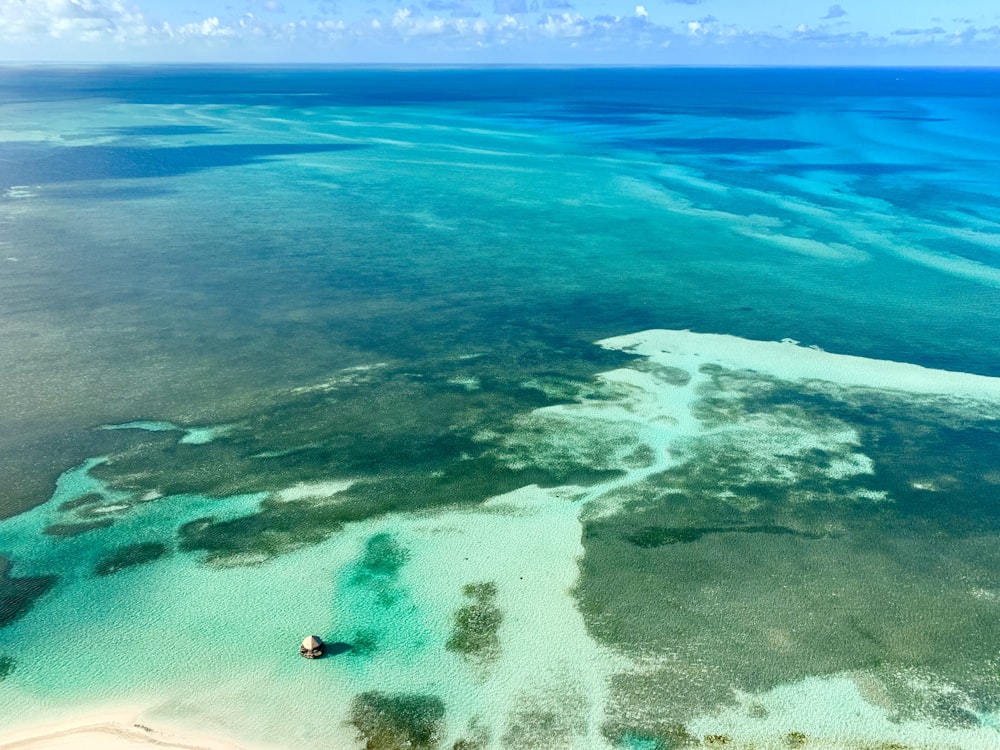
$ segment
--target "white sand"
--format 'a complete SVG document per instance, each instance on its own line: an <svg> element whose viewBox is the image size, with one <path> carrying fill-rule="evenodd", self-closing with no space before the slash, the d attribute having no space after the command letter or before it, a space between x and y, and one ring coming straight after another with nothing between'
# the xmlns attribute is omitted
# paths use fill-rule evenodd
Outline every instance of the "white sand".
<svg viewBox="0 0 1000 750"><path fill-rule="evenodd" d="M579 505L572 501L583 494L577 487L542 488L529 486L489 500L482 508L457 510L413 521L398 519L399 537L411 546L412 558L404 570L406 584L429 613L444 614L443 632L450 630L453 613L469 601L460 595L465 583L492 581L497 585L497 603L504 615L500 631L501 652L497 660L481 670L462 663L461 658L449 651L435 658L433 667L448 678L449 735L441 746L447 748L474 722L488 731L496 748L501 738L517 724L517 714L531 710L552 713L554 723L566 733L552 746L608 750L601 732L609 677L629 664L592 640L572 592L579 576L578 562L583 553Z"/></svg>
<svg viewBox="0 0 1000 750"><path fill-rule="evenodd" d="M111 710L39 726L27 727L0 735L0 750L101 750L133 750L152 747L175 748L182 750L265 750L260 745L252 749L246 745L238 745L223 739L190 732L179 733L159 725L153 727L143 721L140 713L121 710Z"/></svg>
<svg viewBox="0 0 1000 750"><path fill-rule="evenodd" d="M354 484L354 480L331 480L327 481L295 484L276 493L276 498L283 502L289 502L305 500L328 499L348 489Z"/></svg>
<svg viewBox="0 0 1000 750"><path fill-rule="evenodd" d="M832 353L809 347L803 347L792 341L773 342L755 341L728 335L694 333L690 331L650 330L644 332L606 339L597 343L606 348L632 352L648 357L655 362L682 367L681 359L691 363L714 364L737 370L751 370L793 382L822 381L847 386L899 391L917 394L931 394L968 397L993 401L1000 399L1000 379L966 373L931 369L917 365Z"/></svg>

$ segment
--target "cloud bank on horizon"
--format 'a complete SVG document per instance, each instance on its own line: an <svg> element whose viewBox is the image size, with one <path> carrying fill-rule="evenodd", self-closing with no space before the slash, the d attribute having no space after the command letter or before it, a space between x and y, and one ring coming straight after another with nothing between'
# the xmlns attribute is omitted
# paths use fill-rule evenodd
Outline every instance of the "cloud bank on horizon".
<svg viewBox="0 0 1000 750"><path fill-rule="evenodd" d="M186 62L421 63L655 64L1000 65L1000 6L993 0L907 0L867 0L863 3L801 0L642 0L537 0L207 0L0 0L0 61Z"/></svg>

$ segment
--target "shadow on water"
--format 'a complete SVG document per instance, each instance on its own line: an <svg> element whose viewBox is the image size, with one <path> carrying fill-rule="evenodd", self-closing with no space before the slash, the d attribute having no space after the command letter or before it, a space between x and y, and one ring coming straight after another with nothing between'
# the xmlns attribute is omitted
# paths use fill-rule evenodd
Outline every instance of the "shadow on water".
<svg viewBox="0 0 1000 750"><path fill-rule="evenodd" d="M331 657L338 656L353 650L353 645L342 641L325 644L325 656L329 656Z"/></svg>
<svg viewBox="0 0 1000 750"><path fill-rule="evenodd" d="M0 162L4 162L1 187L91 180L169 177L198 172L211 168L239 166L258 162L268 158L311 153L327 153L367 148L360 144L249 144L209 145L151 148L99 145L95 146L59 147L22 142L0 144Z"/></svg>

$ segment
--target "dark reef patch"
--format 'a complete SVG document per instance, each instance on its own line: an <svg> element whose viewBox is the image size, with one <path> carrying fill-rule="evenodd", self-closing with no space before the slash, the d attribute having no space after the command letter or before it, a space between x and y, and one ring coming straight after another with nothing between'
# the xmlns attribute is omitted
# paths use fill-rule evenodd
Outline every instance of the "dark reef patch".
<svg viewBox="0 0 1000 750"><path fill-rule="evenodd" d="M379 608L388 609L397 605L406 595L399 581L399 573L410 557L410 553L394 535L382 533L369 537L365 542L365 547L360 558L353 566L349 584L365 589L374 599Z"/></svg>
<svg viewBox="0 0 1000 750"><path fill-rule="evenodd" d="M899 720L920 719L951 727L976 726L976 712L997 710L1000 698L992 668L1000 609L993 572L1000 566L1000 504L994 466L1000 450L1000 427L971 405L955 400L813 384L797 388L754 374L705 368L713 380L694 411L714 432L685 445L682 463L623 491L620 513L585 521L578 597L589 631L604 643L633 654L671 654L653 669L614 678L607 733L612 740L627 735L660 738L667 728L751 694L812 676L859 672L874 680ZM776 429L850 435L847 450L870 458L871 467L839 474L837 468L849 455L822 448L784 449ZM758 426L777 442L768 461L739 433L740 425Z"/></svg>
<svg viewBox="0 0 1000 750"><path fill-rule="evenodd" d="M74 536L95 530L108 527L113 524L113 520L109 518L101 518L87 521L51 524L43 529L43 533L50 536L63 537Z"/></svg>
<svg viewBox="0 0 1000 750"><path fill-rule="evenodd" d="M57 576L46 576L17 578L9 576L10 561L0 555L0 628L9 624L27 612L38 598L45 594L57 581Z"/></svg>
<svg viewBox="0 0 1000 750"><path fill-rule="evenodd" d="M355 583L366 585L374 579L396 577L410 555L391 534L380 533L373 536L367 540L364 553L358 565L358 570L353 579Z"/></svg>
<svg viewBox="0 0 1000 750"><path fill-rule="evenodd" d="M631 368L644 372L648 372L655 376L658 380L672 385L685 386L689 383L692 377L690 373L683 369L675 367L661 365L648 360L639 360L631 364Z"/></svg>
<svg viewBox="0 0 1000 750"><path fill-rule="evenodd" d="M412 694L390 694L374 691L369 691L356 696L351 705L349 722L357 729L359 740L364 742L365 750L432 750L437 747L444 733L445 706L442 700L434 695Z"/></svg>
<svg viewBox="0 0 1000 750"><path fill-rule="evenodd" d="M367 629L356 630L350 641L351 648L350 655L362 658L369 656L375 652L378 648L379 643L378 634L374 631Z"/></svg>
<svg viewBox="0 0 1000 750"><path fill-rule="evenodd" d="M457 740L452 746L451 750L485 750L489 745L489 732L474 719L467 730L467 735Z"/></svg>
<svg viewBox="0 0 1000 750"><path fill-rule="evenodd" d="M322 541L343 527L343 521L336 511L325 513L310 512L310 506L302 502L277 503L269 501L263 504L260 513L220 522L210 516L194 520L181 526L178 532L180 550L206 552L208 562L244 555L251 555L254 559L270 557Z"/></svg>
<svg viewBox="0 0 1000 750"><path fill-rule="evenodd" d="M101 576L113 575L125 569L150 563L164 557L168 552L168 546L159 542L144 542L121 547L102 559L95 567L95 574Z"/></svg>
<svg viewBox="0 0 1000 750"><path fill-rule="evenodd" d="M85 508L92 505L98 504L104 501L104 497L98 493L88 493L79 497L63 502L59 507L60 512L65 512Z"/></svg>
<svg viewBox="0 0 1000 750"><path fill-rule="evenodd" d="M616 474L569 460L541 468L529 462L515 469L491 454L501 436L523 410L558 402L539 389L495 372L491 363L476 360L480 389L472 392L456 389L448 379L468 373L470 366L455 361L436 363L425 377L388 367L344 372L324 383L272 396L219 441L188 447L152 434L137 434L132 445L92 471L112 488L135 495L156 488L166 495L192 493L214 496L275 491L302 483L361 478L330 502L320 498L286 501L272 494L253 515L223 520L207 516L184 525L179 531L181 550L206 552L209 561L238 556L269 557L324 540L350 523L387 514L474 503L528 485L594 484ZM483 438L487 430L497 438Z"/></svg>
<svg viewBox="0 0 1000 750"><path fill-rule="evenodd" d="M462 607L454 614L454 626L452 634L446 643L446 649L459 653L477 663L484 664L494 661L500 654L500 644L498 632L503 619L503 613L496 605L497 588L494 582L467 584L463 589L463 594L473 602Z"/></svg>
<svg viewBox="0 0 1000 750"><path fill-rule="evenodd" d="M545 750L574 747L574 740L586 732L588 699L573 683L566 683L557 690L524 698L509 716L509 724L501 739L502 747L512 750Z"/></svg>
<svg viewBox="0 0 1000 750"><path fill-rule="evenodd" d="M409 558L409 553L392 534L380 533L369 538L366 542L364 551L360 559L356 564L351 583L368 589L373 593L380 606L388 608L394 606L401 598L402 592L397 582L400 571Z"/></svg>
<svg viewBox="0 0 1000 750"><path fill-rule="evenodd" d="M820 539L821 535L803 532L783 526L769 525L756 526L687 527L672 527L646 526L626 535L626 540L637 547L649 549L671 544L694 543L711 534L756 534L789 535L810 539Z"/></svg>

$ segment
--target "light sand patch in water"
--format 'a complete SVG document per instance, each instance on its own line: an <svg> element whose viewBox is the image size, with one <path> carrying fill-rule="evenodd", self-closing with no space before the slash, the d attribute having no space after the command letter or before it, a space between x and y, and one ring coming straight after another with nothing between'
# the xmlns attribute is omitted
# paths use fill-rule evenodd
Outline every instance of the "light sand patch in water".
<svg viewBox="0 0 1000 750"><path fill-rule="evenodd" d="M347 490L354 484L354 480L330 480L330 481L306 483L299 483L276 493L276 498L283 502L291 502L303 500L328 499Z"/></svg>
<svg viewBox="0 0 1000 750"><path fill-rule="evenodd" d="M651 330L634 334L606 339L597 343L606 348L627 351L648 357L655 362L674 366L712 364L735 370L750 370L793 382L822 381L850 387L872 388L920 394L963 396L994 401L1000 399L1000 379L966 373L931 369L916 365L826 352L815 348L799 346L797 342L786 340L778 342L753 341L729 335L694 333L690 331Z"/></svg>

